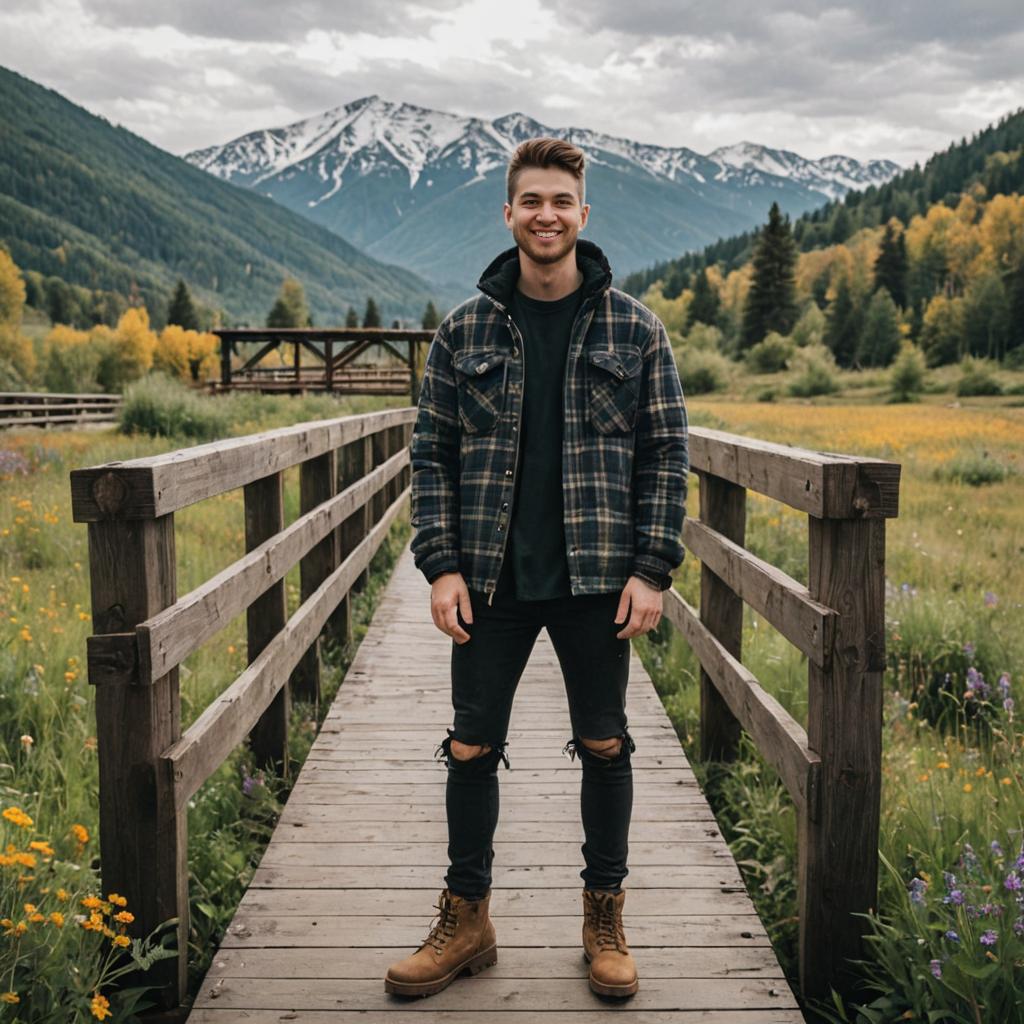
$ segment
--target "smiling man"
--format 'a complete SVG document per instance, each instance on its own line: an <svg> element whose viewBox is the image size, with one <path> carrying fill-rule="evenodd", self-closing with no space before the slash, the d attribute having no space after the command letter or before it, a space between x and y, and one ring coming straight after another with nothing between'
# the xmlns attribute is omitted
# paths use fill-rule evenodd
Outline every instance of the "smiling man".
<svg viewBox="0 0 1024 1024"><path fill-rule="evenodd" d="M489 915L494 833L498 818L498 763L508 766L507 734L515 691L541 628L546 628L560 662L573 732L563 751L581 762L583 948L593 992L627 997L639 990L636 967L625 938L622 917L633 789L626 701L630 639L659 625L663 592L684 555L680 539L687 489L687 418L682 390L664 326L646 306L611 286L611 270L599 246L578 237L588 220L582 151L566 141L541 137L520 144L509 163L504 214L516 246L500 254L484 271L477 286L482 294L456 307L439 327L426 359L412 446L413 551L416 565L430 582L432 620L452 641L451 667L454 720L438 750L447 764L448 870L431 933L415 953L388 968L384 987L397 995L428 995L443 989L463 971L475 973L497 961L496 931Z"/></svg>

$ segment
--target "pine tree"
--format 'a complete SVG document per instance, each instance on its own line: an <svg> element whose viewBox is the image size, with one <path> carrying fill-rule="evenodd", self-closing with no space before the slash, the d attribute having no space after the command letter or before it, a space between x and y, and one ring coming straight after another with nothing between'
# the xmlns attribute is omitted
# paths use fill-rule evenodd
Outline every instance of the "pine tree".
<svg viewBox="0 0 1024 1024"><path fill-rule="evenodd" d="M288 328L302 328L310 326L311 321L302 284L296 279L289 277L283 281L277 298L267 318L267 327Z"/></svg>
<svg viewBox="0 0 1024 1024"><path fill-rule="evenodd" d="M713 326L716 322L720 305L720 298L717 291L711 284L708 278L706 268L702 268L696 275L694 284L693 297L690 304L686 327L688 331L696 321Z"/></svg>
<svg viewBox="0 0 1024 1024"><path fill-rule="evenodd" d="M435 330L438 328L440 321L439 315L433 302L429 300L423 315L421 327L425 330Z"/></svg>
<svg viewBox="0 0 1024 1024"><path fill-rule="evenodd" d="M895 303L886 288L879 288L873 295L869 303L855 353L855 362L862 367L886 367L896 358L899 351L901 339L898 311Z"/></svg>
<svg viewBox="0 0 1024 1024"><path fill-rule="evenodd" d="M672 264L671 268L663 282L662 293L665 298L672 300L678 298L687 286L689 277L679 262Z"/></svg>
<svg viewBox="0 0 1024 1024"><path fill-rule="evenodd" d="M381 319L377 306L372 297L368 297L363 319L362 327L381 327Z"/></svg>
<svg viewBox="0 0 1024 1024"><path fill-rule="evenodd" d="M874 267L874 289L885 287L898 307L903 308L907 305L906 285L908 266L904 232L896 233L891 222L886 225Z"/></svg>
<svg viewBox="0 0 1024 1024"><path fill-rule="evenodd" d="M747 349L761 341L770 330L784 335L788 335L797 317L794 268L797 256L796 247L791 235L788 216L783 218L777 202L772 203L768 222L760 234L753 256L753 277L744 312L741 342L741 349Z"/></svg>
<svg viewBox="0 0 1024 1024"><path fill-rule="evenodd" d="M848 281L845 275L839 279L836 295L826 314L826 327L824 341L840 367L847 368L853 365L857 349L861 326L861 318Z"/></svg>
<svg viewBox="0 0 1024 1024"><path fill-rule="evenodd" d="M347 312L345 326L349 328L359 327L358 315L355 309L350 305Z"/></svg>
<svg viewBox="0 0 1024 1024"><path fill-rule="evenodd" d="M1024 349L1024 260L1010 276L1006 286L1009 309L1009 325L1006 346L1007 353L1020 349Z"/></svg>
<svg viewBox="0 0 1024 1024"><path fill-rule="evenodd" d="M199 331L199 319L190 294L184 281L179 278L173 295L168 308L167 323L180 326L186 330Z"/></svg>

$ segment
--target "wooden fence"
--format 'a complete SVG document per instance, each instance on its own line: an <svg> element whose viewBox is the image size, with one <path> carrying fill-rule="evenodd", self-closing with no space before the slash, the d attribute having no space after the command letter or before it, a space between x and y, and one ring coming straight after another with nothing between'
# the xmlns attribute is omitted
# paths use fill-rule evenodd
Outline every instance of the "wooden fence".
<svg viewBox="0 0 1024 1024"><path fill-rule="evenodd" d="M408 408L313 422L138 459L75 470L70 475L74 521L88 523L93 632L87 643L88 679L95 687L100 779L100 826L103 887L127 896L142 935L176 916L179 958L156 963L142 983L162 982L162 1006L173 1009L186 995L189 918L187 809L189 799L240 743L247 740L259 762L286 773L290 695L319 704L319 639L324 632L344 643L350 630L349 592L365 583L369 563L407 499L411 477L408 446L416 409ZM174 512L237 488L244 488L246 555L183 597L177 595ZM182 661L244 610L247 615L249 665L185 732L181 732L178 672ZM286 527L283 512L283 472L296 464L300 466L300 517ZM286 615L285 574L299 563L302 606L288 619Z"/></svg>
<svg viewBox="0 0 1024 1024"><path fill-rule="evenodd" d="M699 476L699 519L684 519L683 545L702 562L699 613L674 590L667 591L663 614L678 628L701 662L701 757L707 759L733 759L741 727L781 777L795 805L798 823L799 963L801 990L808 995L826 995L830 983L843 992L852 980L843 958L863 955L864 919L850 916L876 907L881 778L882 678L885 663L884 628L885 520L898 514L899 463L811 451L697 427L689 433L690 468ZM744 602L808 657L808 713L806 730L791 717L740 661ZM809 532L808 586L744 549L746 493L749 488L807 513Z"/></svg>
<svg viewBox="0 0 1024 1024"><path fill-rule="evenodd" d="M107 423L116 420L123 396L116 394L92 393L73 394L41 392L0 392L0 428L32 426L46 428L52 425L77 425L89 423Z"/></svg>

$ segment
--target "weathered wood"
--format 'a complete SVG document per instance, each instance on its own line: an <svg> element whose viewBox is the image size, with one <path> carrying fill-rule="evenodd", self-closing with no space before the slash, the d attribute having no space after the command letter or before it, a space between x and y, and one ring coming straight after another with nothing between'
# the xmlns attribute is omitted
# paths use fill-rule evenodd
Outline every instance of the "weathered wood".
<svg viewBox="0 0 1024 1024"><path fill-rule="evenodd" d="M336 452L330 451L300 464L300 514L310 514L318 507L331 500L335 493L336 483ZM336 532L329 526L324 536L300 561L300 600L304 603L339 564ZM292 696L312 704L314 721L319 721L321 670L321 639L319 635L301 658L293 676ZM331 626L330 617L325 624L325 630Z"/></svg>
<svg viewBox="0 0 1024 1024"><path fill-rule="evenodd" d="M701 565L700 620L726 651L738 661L740 657L743 619L743 600L705 564ZM701 754L703 759L733 760L736 755L740 726L723 695L719 693L703 663L700 672L700 722ZM700 475L699 486L700 519L714 528L721 536L742 546L744 542L746 514L746 493L744 488L719 477L704 473Z"/></svg>
<svg viewBox="0 0 1024 1024"><path fill-rule="evenodd" d="M288 773L287 733L290 709L289 689L285 683L274 691L272 699L259 705L260 714L253 725L253 715L247 723L248 740L258 765L268 765L284 779ZM251 551L280 532L284 525L283 494L283 473L279 472L245 485L244 496L246 550ZM254 599L246 611L249 667L260 660L260 656L284 627L287 617L285 584L283 577ZM181 801L183 805L188 800L186 795Z"/></svg>
<svg viewBox="0 0 1024 1024"><path fill-rule="evenodd" d="M252 603L254 598L282 580L296 562L349 517L352 509L363 507L371 495L402 468L400 455L366 477L358 479L324 504L304 514L162 612L136 627L138 637L140 682L145 683L179 663L229 623Z"/></svg>
<svg viewBox="0 0 1024 1024"><path fill-rule="evenodd" d="M820 796L820 758L810 747L806 733L773 696L765 691L750 671L727 651L700 621L694 609L675 591L668 591L664 613L682 633L699 658L703 672L728 706L735 719L752 737L762 755L779 773L797 807L817 818Z"/></svg>
<svg viewBox="0 0 1024 1024"><path fill-rule="evenodd" d="M901 467L898 463L783 445L703 427L690 427L688 434L689 463L691 470L721 478L741 487L755 490L814 516L835 518L894 517L898 514L898 487Z"/></svg>
<svg viewBox="0 0 1024 1024"><path fill-rule="evenodd" d="M809 518L809 588L813 597L840 612L830 672L808 663L808 742L822 761L821 815L818 821L800 819L799 912L802 926L799 947L801 987L808 994L825 995L827 982L843 993L851 993L856 983L845 958L864 956L865 919L853 916L877 907L877 850L880 813L882 723L882 680L885 663L885 608L884 599L885 519L833 521Z"/></svg>
<svg viewBox="0 0 1024 1024"><path fill-rule="evenodd" d="M97 746L99 754L100 852L104 891L125 895L142 935L173 918L178 917L177 940L180 948L186 948L189 926L187 843L187 814L159 769L159 755L181 735L178 669L174 669L147 686L122 685L106 675L97 679L95 702ZM134 625L175 600L176 568L173 515L145 522L96 522L88 526L92 623L94 634L129 633ZM126 983L157 985L156 995L162 1006L176 1005L187 993L187 960L161 960L147 972L126 978Z"/></svg>
<svg viewBox="0 0 1024 1024"><path fill-rule="evenodd" d="M147 519L172 512L196 502L254 482L360 438L414 418L416 409L403 408L298 424L238 438L224 439L159 455L72 470L71 479L73 518L78 523L114 517L125 519Z"/></svg>
<svg viewBox="0 0 1024 1024"><path fill-rule="evenodd" d="M180 800L183 804L217 768L250 728L258 714L261 722L288 691L287 679L303 653L319 633L341 595L349 589L357 572L369 562L404 503L404 496L389 508L382 519L365 539L282 626L258 648L259 653L216 702L207 707L181 738L165 752L162 759L169 767Z"/></svg>
<svg viewBox="0 0 1024 1024"><path fill-rule="evenodd" d="M760 614L810 659L820 666L826 667L831 656L833 631L837 613L810 598L808 589L778 568L754 555L704 522L687 517L684 523L683 544L743 601Z"/></svg>

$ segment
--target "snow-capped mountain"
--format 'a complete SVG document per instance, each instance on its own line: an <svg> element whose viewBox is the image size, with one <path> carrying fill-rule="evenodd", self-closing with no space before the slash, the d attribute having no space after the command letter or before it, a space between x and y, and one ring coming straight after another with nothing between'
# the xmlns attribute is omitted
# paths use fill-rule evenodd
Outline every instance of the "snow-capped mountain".
<svg viewBox="0 0 1024 1024"><path fill-rule="evenodd" d="M219 177L257 190L333 230L374 257L408 267L429 279L470 288L494 254L513 243L501 216L507 161L518 142L540 135L565 137L587 154L587 200L593 208L585 233L604 248L617 277L763 222L773 199L792 217L852 190L886 182L901 169L889 160L862 162L838 154L811 161L791 152L743 142L702 155L690 149L655 146L578 128L554 129L518 112L490 121L383 100L375 94L284 127L253 132L225 144L191 152L185 159Z"/></svg>

